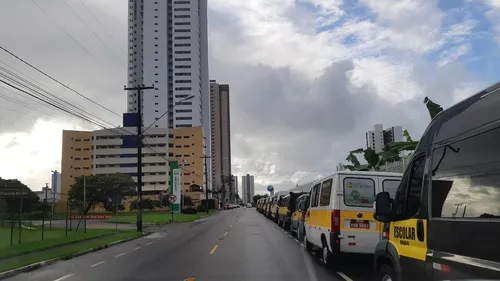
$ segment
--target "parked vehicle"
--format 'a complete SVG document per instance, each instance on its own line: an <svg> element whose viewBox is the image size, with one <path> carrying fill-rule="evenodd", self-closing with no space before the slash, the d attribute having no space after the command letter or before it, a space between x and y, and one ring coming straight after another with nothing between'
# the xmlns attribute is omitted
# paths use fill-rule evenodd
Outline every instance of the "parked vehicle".
<svg viewBox="0 0 500 281"><path fill-rule="evenodd" d="M317 181L313 185L311 192L309 209L306 214L304 244L307 250L320 249L322 253L322 259L325 265L329 266L334 260L344 254L369 254L373 255L376 244L380 241L382 224L374 220L372 208L375 198L375 194L384 190L384 186L400 181L402 174L398 173L347 171L341 171Z"/></svg>
<svg viewBox="0 0 500 281"><path fill-rule="evenodd" d="M305 231L305 224L304 226L307 211L309 206L309 197L311 196L307 193L299 196L296 201L296 205L294 210L291 216L291 220L289 230L290 234L294 235L295 234L298 240L302 242Z"/></svg>
<svg viewBox="0 0 500 281"><path fill-rule="evenodd" d="M289 192L289 194L282 197L280 201L278 203L279 207L278 218L278 225L283 227L286 230L288 230L290 226L291 218L292 215L295 210L297 198L301 195L305 193L303 192Z"/></svg>
<svg viewBox="0 0 500 281"><path fill-rule="evenodd" d="M375 251L374 268L379 280L435 280L500 280L500 246L498 242L500 231L500 152L498 144L500 137L500 82L438 114L430 124L423 135L405 172L393 200L388 192L378 193L374 207L374 215L377 220L384 223L383 232L383 240L378 243Z"/></svg>

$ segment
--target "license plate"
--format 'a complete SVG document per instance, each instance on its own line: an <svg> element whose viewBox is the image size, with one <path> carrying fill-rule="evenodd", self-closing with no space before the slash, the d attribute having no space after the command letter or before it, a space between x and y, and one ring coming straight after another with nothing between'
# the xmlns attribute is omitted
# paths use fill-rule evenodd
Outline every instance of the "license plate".
<svg viewBox="0 0 500 281"><path fill-rule="evenodd" d="M370 229L370 223L368 222L351 222L350 224L350 228L366 229Z"/></svg>

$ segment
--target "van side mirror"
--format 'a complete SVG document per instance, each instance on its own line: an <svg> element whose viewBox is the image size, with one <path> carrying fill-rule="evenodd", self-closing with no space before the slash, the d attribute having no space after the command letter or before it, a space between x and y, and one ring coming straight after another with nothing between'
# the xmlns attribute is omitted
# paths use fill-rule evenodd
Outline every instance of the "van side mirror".
<svg viewBox="0 0 500 281"><path fill-rule="evenodd" d="M377 194L376 199L374 203L373 209L374 211L374 218L378 221L386 223L386 222L390 222L390 220L392 212L392 204L393 200L391 198L389 193L387 192L381 192Z"/></svg>

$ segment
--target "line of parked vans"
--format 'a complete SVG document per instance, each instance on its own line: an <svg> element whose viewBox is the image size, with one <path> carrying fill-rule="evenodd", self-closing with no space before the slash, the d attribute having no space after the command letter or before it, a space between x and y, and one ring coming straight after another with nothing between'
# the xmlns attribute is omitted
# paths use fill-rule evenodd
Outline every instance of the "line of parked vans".
<svg viewBox="0 0 500 281"><path fill-rule="evenodd" d="M333 264L345 254L368 254L373 255L375 273L379 281L468 280L500 280L500 145L500 82L439 113L428 126L403 174L341 171L315 182L310 193L299 193L279 194L258 200L256 209L303 240L305 249L321 251L323 262L327 265Z"/></svg>
<svg viewBox="0 0 500 281"><path fill-rule="evenodd" d="M394 195L401 179L402 174L396 173L346 171L341 171L314 182L310 192L279 192L270 197L259 199L256 206L258 211L275 222L300 240L308 251L320 251L325 265L330 266L345 255L362 254L374 254L376 245L382 238L382 224L374 219L372 209L376 194L385 190Z"/></svg>

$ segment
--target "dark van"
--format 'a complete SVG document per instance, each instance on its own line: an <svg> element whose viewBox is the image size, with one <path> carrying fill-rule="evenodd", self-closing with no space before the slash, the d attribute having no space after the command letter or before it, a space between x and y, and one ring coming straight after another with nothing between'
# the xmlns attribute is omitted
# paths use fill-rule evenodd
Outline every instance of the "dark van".
<svg viewBox="0 0 500 281"><path fill-rule="evenodd" d="M428 126L415 151L393 199L387 191L377 194L374 206L374 215L377 220L385 223L382 232L383 240L376 245L375 253L374 268L379 280L390 281L435 280L483 280L500 279L500 82L438 114Z"/></svg>

